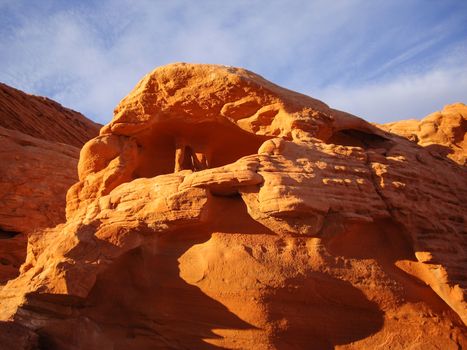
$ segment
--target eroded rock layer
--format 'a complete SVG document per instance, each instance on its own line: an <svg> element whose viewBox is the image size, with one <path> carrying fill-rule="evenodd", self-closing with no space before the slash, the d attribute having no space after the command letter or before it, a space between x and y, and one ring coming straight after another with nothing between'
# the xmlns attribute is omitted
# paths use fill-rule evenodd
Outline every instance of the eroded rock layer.
<svg viewBox="0 0 467 350"><path fill-rule="evenodd" d="M390 123L378 126L385 130L400 135L429 149L431 154L442 158L446 156L460 164L465 166L467 159L467 138L466 134L467 128L467 106L462 103L453 104L445 106L442 110L431 114L420 121L414 120L407 120Z"/></svg>
<svg viewBox="0 0 467 350"><path fill-rule="evenodd" d="M25 261L27 235L32 232L57 225L65 220L64 210L66 190L77 180L76 168L80 150L72 146L54 143L32 137L16 131L0 127L0 138L2 146L0 150L0 232L2 240L0 242L0 256L2 260L0 271L0 282L4 283L19 272L19 266Z"/></svg>
<svg viewBox="0 0 467 350"><path fill-rule="evenodd" d="M8 129L17 130L25 134L47 141L63 143L77 147L81 147L84 143L98 134L100 125L93 122L85 117L80 113L64 107L58 103L46 97L30 95L4 84L0 83L0 126Z"/></svg>
<svg viewBox="0 0 467 350"><path fill-rule="evenodd" d="M27 239L27 235L65 221L65 196L69 187L78 180L76 168L79 155L79 148L88 140L98 134L98 126L80 114L65 108L57 103L46 98L29 95L0 83L0 141L2 146L0 150L0 285L18 274L20 265L25 261Z"/></svg>
<svg viewBox="0 0 467 350"><path fill-rule="evenodd" d="M82 148L78 168L79 180L67 193L67 222L31 236L26 261L18 278L9 282L0 293L0 317L37 332L40 344L48 349L323 349L431 348L456 349L467 346L465 290L467 173L464 167L413 142L380 129L352 115L331 109L324 103L277 86L248 71L230 67L207 65L176 64L158 68L146 76L115 110L114 120Z"/></svg>

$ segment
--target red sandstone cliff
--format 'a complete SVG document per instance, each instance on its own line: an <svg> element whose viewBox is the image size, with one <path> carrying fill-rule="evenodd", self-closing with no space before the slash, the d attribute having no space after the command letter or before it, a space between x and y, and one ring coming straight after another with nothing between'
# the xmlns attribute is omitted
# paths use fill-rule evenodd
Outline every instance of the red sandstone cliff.
<svg viewBox="0 0 467 350"><path fill-rule="evenodd" d="M62 143L81 148L84 143L97 135L100 126L85 117L80 113L64 107L58 103L46 97L30 95L18 90L4 84L0 83L0 126L8 129L17 130L24 134L40 139L57 143Z"/></svg>
<svg viewBox="0 0 467 350"><path fill-rule="evenodd" d="M177 64L159 68L147 75L116 108L114 119L82 148L78 167L79 179L67 193L67 222L30 236L27 259L18 278L10 281L0 292L0 318L8 322L3 327L18 325L24 344L38 342L46 349L384 349L458 349L466 346L466 231L467 176L465 167L424 146L378 128L354 116L332 109L318 100L279 87L250 72L225 66ZM448 147L465 147L458 136L442 142L431 131L433 142ZM436 125L454 125L450 113L443 113ZM441 127L465 135L465 122L464 129Z"/></svg>
<svg viewBox="0 0 467 350"><path fill-rule="evenodd" d="M79 156L79 148L88 140L98 134L99 126L78 113L65 108L57 103L46 98L30 95L0 83L0 138L1 142L0 157L0 284L17 275L20 265L25 261L27 234L49 227L52 227L65 220L64 212L66 191L77 179L76 167Z"/></svg>

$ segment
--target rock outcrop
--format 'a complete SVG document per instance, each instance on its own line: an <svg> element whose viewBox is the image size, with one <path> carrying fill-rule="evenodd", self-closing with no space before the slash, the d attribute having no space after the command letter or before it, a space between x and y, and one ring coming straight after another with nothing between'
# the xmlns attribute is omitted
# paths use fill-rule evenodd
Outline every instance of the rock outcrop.
<svg viewBox="0 0 467 350"><path fill-rule="evenodd" d="M248 71L230 67L207 65L176 64L158 68L146 76L115 110L114 120L82 148L78 165L79 181L68 190L65 223L30 236L27 258L19 277L8 282L0 293L0 318L37 332L40 345L48 349L318 349L436 348L455 349L467 346L465 290L467 175L464 167L409 140L380 129L359 118L331 108L315 99L281 88Z"/></svg>
<svg viewBox="0 0 467 350"><path fill-rule="evenodd" d="M78 180L76 168L79 156L79 148L88 140L98 134L99 126L78 113L64 108L57 103L45 98L29 95L0 83L0 138L2 146L0 153L0 285L18 274L20 265L25 261L27 238L27 234L49 227L53 227L65 220L65 198L68 188Z"/></svg>
<svg viewBox="0 0 467 350"><path fill-rule="evenodd" d="M416 120L406 120L380 125L378 126L392 133L398 134L411 140L428 149L433 156L442 158L447 157L462 165L466 165L467 159L467 106L462 103L453 104L445 106L442 111L435 112L429 115L420 121Z"/></svg>
<svg viewBox="0 0 467 350"><path fill-rule="evenodd" d="M95 123L88 119L80 113L64 107L58 103L46 97L30 95L4 84L0 83L0 126L8 129L17 130L23 133L43 140L71 145L79 148L90 139L96 136L101 125Z"/></svg>

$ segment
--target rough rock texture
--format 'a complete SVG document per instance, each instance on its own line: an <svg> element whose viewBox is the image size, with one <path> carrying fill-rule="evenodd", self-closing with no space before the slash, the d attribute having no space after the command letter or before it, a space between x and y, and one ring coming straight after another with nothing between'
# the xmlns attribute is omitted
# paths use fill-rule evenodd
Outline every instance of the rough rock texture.
<svg viewBox="0 0 467 350"><path fill-rule="evenodd" d="M0 127L0 138L2 146L0 150L0 257L1 261L0 270L0 280L2 284L12 277L18 275L19 267L25 260L27 237L28 233L48 227L52 227L65 220L65 198L67 189L77 180L76 168L80 150L72 146L44 141L16 131Z"/></svg>
<svg viewBox="0 0 467 350"><path fill-rule="evenodd" d="M30 95L2 83L0 83L0 126L9 129L17 130L23 133L40 139L68 144L80 148L86 142L97 135L99 131L100 125L93 122L85 117L80 113L64 107L58 103L46 97Z"/></svg>
<svg viewBox="0 0 467 350"><path fill-rule="evenodd" d="M467 161L467 106L462 103L453 104L445 106L442 111L436 112L429 115L420 121L416 120L408 120L379 125L383 129L407 138L429 149L430 153L436 157L448 157L460 164L465 165Z"/></svg>
<svg viewBox="0 0 467 350"><path fill-rule="evenodd" d="M27 234L48 227L52 227L65 220L65 196L68 189L77 179L76 167L79 156L79 148L85 142L98 134L98 125L90 121L80 114L64 108L57 103L45 98L29 95L0 83L0 141L2 146L0 150L0 285L18 274L20 265L25 261Z"/></svg>
<svg viewBox="0 0 467 350"><path fill-rule="evenodd" d="M10 322L0 322L0 345L2 349L9 350L35 350L39 349L38 337L35 332L27 328L16 323Z"/></svg>
<svg viewBox="0 0 467 350"><path fill-rule="evenodd" d="M413 142L381 130L356 117L332 109L318 100L281 88L246 70L223 66L178 64L159 68L146 76L115 110L114 120L82 148L78 168L79 180L67 193L67 222L30 236L27 259L18 278L9 282L0 293L0 318L36 331L41 346L48 349L456 349L467 346L465 294L467 173L464 167Z"/></svg>

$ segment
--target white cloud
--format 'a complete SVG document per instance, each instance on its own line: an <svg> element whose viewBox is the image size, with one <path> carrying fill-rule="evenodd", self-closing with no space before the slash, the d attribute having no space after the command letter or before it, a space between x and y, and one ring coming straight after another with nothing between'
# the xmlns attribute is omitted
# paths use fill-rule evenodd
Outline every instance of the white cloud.
<svg viewBox="0 0 467 350"><path fill-rule="evenodd" d="M307 91L331 105L373 119L377 116L398 118L408 115L420 116L421 111L436 109L453 99L466 99L461 90L465 85L465 78L460 78L448 67L458 67L465 59L445 64L435 69L429 64L406 70L403 77L398 70L410 60L440 44L463 17L448 18L433 26L411 17L415 6L406 6L402 0L393 2L353 0L331 2L300 0L287 2L279 1L242 0L231 2L208 0L192 1L107 0L91 3L84 2L64 3L59 8L56 1L43 0L31 6L21 1L0 1L3 13L10 11L0 29L0 80L31 93L46 95L103 123L109 121L114 107L133 87L142 76L157 66L176 61L215 63L246 67L279 84L292 89ZM417 23L407 33L404 21L409 19ZM375 82L381 74L389 75L389 80ZM455 75L457 80L447 84ZM407 96L412 96L412 105Z"/></svg>
<svg viewBox="0 0 467 350"><path fill-rule="evenodd" d="M317 97L325 101L334 108L342 110L360 116L369 121L381 123L404 119L420 119L428 114L441 109L444 105L459 102L467 103L467 66L462 68L445 68L437 69L418 75L400 76L388 81L376 84L368 84L357 87L349 87L337 86L329 87L319 92Z"/></svg>

